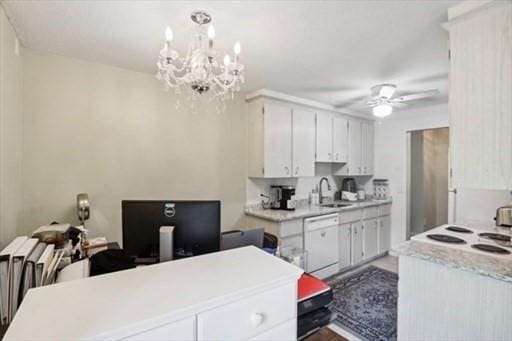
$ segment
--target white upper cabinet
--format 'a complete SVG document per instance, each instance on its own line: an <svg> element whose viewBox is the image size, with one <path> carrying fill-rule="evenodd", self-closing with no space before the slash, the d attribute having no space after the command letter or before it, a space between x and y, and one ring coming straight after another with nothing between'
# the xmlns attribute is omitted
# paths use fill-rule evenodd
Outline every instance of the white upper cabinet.
<svg viewBox="0 0 512 341"><path fill-rule="evenodd" d="M283 105L271 103L266 103L264 107L265 112L264 117L264 171L265 177L287 177L291 176L292 168L292 111L290 107Z"/></svg>
<svg viewBox="0 0 512 341"><path fill-rule="evenodd" d="M249 177L255 177L276 178L314 176L315 166L315 112L296 107L284 102L268 101L259 99L249 103L248 135L249 141L248 155L249 159Z"/></svg>
<svg viewBox="0 0 512 341"><path fill-rule="evenodd" d="M348 120L338 115L334 115L333 122L333 158L332 162L339 163L346 163L348 158Z"/></svg>
<svg viewBox="0 0 512 341"><path fill-rule="evenodd" d="M323 113L321 112L316 114L316 162L333 162L333 114L329 113Z"/></svg>
<svg viewBox="0 0 512 341"><path fill-rule="evenodd" d="M348 161L346 166L348 175L362 175L362 138L361 121L350 120L348 128Z"/></svg>
<svg viewBox="0 0 512 341"><path fill-rule="evenodd" d="M512 190L512 30L512 2L503 1L490 3L470 13L459 15L449 22L450 44L450 150L452 172L451 187Z"/></svg>
<svg viewBox="0 0 512 341"><path fill-rule="evenodd" d="M348 118L342 114L323 110L316 110L306 105L299 105L294 102L263 97L249 99L248 108L248 177L278 178L289 177L306 177L315 176L315 162L332 163L333 175L373 175L373 159L374 127L371 121Z"/></svg>
<svg viewBox="0 0 512 341"><path fill-rule="evenodd" d="M293 137L292 152L292 158L293 176L300 177L311 176L315 176L315 113L311 111L303 109L298 109L294 108L292 118L292 133Z"/></svg>
<svg viewBox="0 0 512 341"><path fill-rule="evenodd" d="M372 175L374 171L374 125L371 123L363 122L362 125L362 175Z"/></svg>

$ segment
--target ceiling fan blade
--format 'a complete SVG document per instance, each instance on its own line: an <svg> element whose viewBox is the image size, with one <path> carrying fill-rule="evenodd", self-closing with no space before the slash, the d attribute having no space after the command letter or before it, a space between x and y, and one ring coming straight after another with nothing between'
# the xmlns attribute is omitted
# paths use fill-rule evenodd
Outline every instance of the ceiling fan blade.
<svg viewBox="0 0 512 341"><path fill-rule="evenodd" d="M411 101L422 99L426 98L433 97L439 94L439 90L435 89L436 90L429 90L424 92L416 93L408 95L401 96L391 99L391 102L395 103Z"/></svg>
<svg viewBox="0 0 512 341"><path fill-rule="evenodd" d="M394 108L401 109L409 107L409 104L402 102L396 102L392 103L392 105Z"/></svg>

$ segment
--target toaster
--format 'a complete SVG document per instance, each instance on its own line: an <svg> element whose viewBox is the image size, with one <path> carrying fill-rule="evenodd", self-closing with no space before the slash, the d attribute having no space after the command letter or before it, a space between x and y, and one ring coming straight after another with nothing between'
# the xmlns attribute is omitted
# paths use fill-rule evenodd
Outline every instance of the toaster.
<svg viewBox="0 0 512 341"><path fill-rule="evenodd" d="M512 227L512 205L507 206L499 207L496 212L496 216L495 218L496 224L497 226L508 227Z"/></svg>

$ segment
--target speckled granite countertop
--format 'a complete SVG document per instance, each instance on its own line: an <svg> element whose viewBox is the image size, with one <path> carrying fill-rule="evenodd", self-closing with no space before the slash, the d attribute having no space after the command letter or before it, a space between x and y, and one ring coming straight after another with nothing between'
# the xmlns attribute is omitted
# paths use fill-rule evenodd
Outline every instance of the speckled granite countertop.
<svg viewBox="0 0 512 341"><path fill-rule="evenodd" d="M271 221L278 222L289 220L299 219L333 213L348 211L365 208L366 207L377 206L392 203L391 198L386 200L368 200L359 202L355 202L349 206L334 208L308 205L300 206L293 211L281 210L265 209L261 208L261 205L253 205L246 207L245 212L246 215L252 216Z"/></svg>
<svg viewBox="0 0 512 341"><path fill-rule="evenodd" d="M474 253L435 244L412 240L396 245L390 252L391 255L398 256L403 255L417 258L458 269L512 283L512 260L504 259L491 256L484 254ZM486 231L499 232L508 234L511 230L498 229L492 224L473 221L461 221L456 225L463 225L468 227Z"/></svg>

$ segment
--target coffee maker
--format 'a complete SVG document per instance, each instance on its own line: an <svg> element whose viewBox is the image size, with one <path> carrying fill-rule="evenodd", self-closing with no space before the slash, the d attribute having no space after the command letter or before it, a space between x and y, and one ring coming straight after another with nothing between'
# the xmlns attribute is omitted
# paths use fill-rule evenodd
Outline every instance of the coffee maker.
<svg viewBox="0 0 512 341"><path fill-rule="evenodd" d="M271 185L271 208L274 209L291 210L295 210L296 205L295 196L295 186L291 186Z"/></svg>

